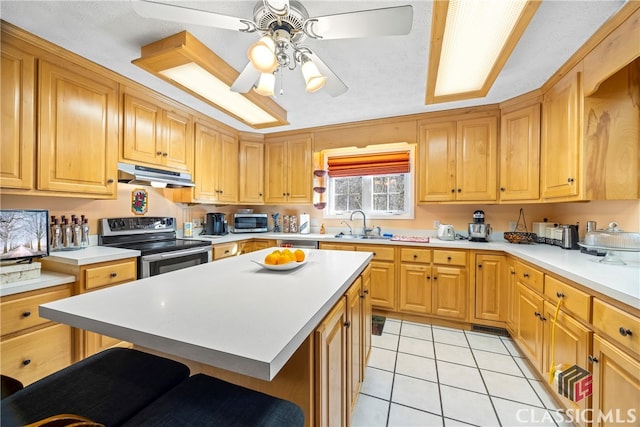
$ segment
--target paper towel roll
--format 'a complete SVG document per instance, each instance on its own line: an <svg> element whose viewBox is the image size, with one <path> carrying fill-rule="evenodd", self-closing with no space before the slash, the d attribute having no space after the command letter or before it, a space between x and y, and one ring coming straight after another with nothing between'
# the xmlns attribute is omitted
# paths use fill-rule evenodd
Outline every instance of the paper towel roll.
<svg viewBox="0 0 640 427"><path fill-rule="evenodd" d="M310 232L310 215L308 214L301 214L299 217L299 230L300 234L309 234Z"/></svg>

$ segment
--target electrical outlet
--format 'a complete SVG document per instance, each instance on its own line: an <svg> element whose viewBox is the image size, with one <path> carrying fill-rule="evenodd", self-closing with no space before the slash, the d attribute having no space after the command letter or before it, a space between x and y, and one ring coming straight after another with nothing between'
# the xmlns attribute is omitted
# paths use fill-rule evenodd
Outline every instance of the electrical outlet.
<svg viewBox="0 0 640 427"><path fill-rule="evenodd" d="M434 225L434 229L438 229L438 228L440 225L440 221L439 219L435 219L433 225Z"/></svg>
<svg viewBox="0 0 640 427"><path fill-rule="evenodd" d="M510 221L509 223L509 227L510 231L516 231L517 223L516 221Z"/></svg>

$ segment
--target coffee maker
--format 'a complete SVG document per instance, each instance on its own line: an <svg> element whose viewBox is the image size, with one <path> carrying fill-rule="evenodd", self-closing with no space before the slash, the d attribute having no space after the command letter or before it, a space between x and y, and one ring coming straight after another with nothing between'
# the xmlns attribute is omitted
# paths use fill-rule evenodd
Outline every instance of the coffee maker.
<svg viewBox="0 0 640 427"><path fill-rule="evenodd" d="M224 213L206 213L206 220L204 230L204 235L224 235L228 234L228 225Z"/></svg>
<svg viewBox="0 0 640 427"><path fill-rule="evenodd" d="M473 214L473 223L469 223L468 232L470 241L481 242L487 242L489 237L491 233L491 227L489 224L485 224L485 216L484 211L480 210L476 210Z"/></svg>

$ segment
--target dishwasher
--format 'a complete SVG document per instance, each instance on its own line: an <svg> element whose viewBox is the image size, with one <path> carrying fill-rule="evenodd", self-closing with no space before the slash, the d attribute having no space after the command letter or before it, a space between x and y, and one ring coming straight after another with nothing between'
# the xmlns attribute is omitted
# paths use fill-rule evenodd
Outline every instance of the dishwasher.
<svg viewBox="0 0 640 427"><path fill-rule="evenodd" d="M280 240L281 239L277 240L277 247L295 248L306 249L318 249L318 241L314 240L296 240L292 239L288 240L284 239Z"/></svg>

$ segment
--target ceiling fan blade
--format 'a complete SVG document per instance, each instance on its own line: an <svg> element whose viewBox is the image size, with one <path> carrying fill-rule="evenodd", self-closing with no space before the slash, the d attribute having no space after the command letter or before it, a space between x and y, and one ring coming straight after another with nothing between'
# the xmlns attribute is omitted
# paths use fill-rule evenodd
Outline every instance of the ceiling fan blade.
<svg viewBox="0 0 640 427"><path fill-rule="evenodd" d="M241 93L245 93L249 92L259 78L261 73L249 62L245 67L238 77L234 82L231 87L231 91Z"/></svg>
<svg viewBox="0 0 640 427"><path fill-rule="evenodd" d="M317 67L321 74L327 77L323 90L330 94L332 97L336 97L346 92L348 88L344 82L313 52L307 51L305 54Z"/></svg>
<svg viewBox="0 0 640 427"><path fill-rule="evenodd" d="M254 23L245 19L219 14L202 10L188 8L180 6L167 4L146 0L132 0L132 5L136 13L143 17L169 21L206 26L239 31L254 31L256 27Z"/></svg>
<svg viewBox="0 0 640 427"><path fill-rule="evenodd" d="M411 31L413 19L413 8L409 5L376 9L360 11L310 18L305 21L304 28L305 33L311 38L331 39L354 38L397 35L406 35Z"/></svg>

